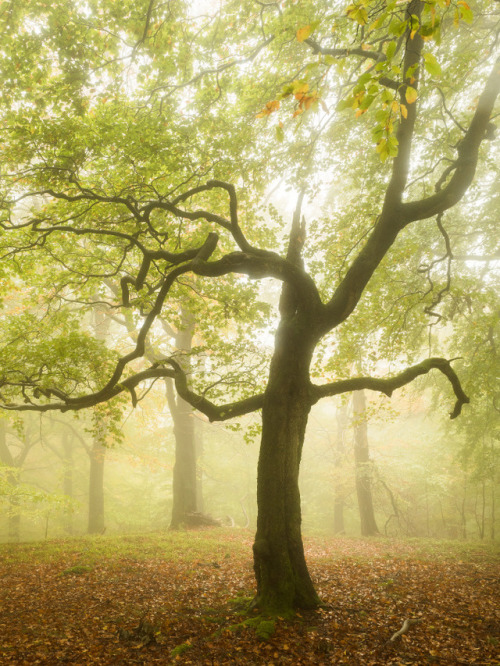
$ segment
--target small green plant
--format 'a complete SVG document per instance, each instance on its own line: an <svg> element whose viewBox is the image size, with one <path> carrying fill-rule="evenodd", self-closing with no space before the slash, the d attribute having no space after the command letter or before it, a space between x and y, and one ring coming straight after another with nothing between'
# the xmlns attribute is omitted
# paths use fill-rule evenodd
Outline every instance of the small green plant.
<svg viewBox="0 0 500 666"><path fill-rule="evenodd" d="M237 624L229 626L229 630L233 632L237 632L241 630L250 628L254 630L257 637L262 640L267 641L275 632L275 621L269 618L265 618L261 616L258 616L249 618Z"/></svg>
<svg viewBox="0 0 500 666"><path fill-rule="evenodd" d="M192 648L192 644L188 641L186 642L181 644L177 646L171 650L171 656L174 660L177 656L182 656L185 652Z"/></svg>
<svg viewBox="0 0 500 666"><path fill-rule="evenodd" d="M86 565L75 565L75 566L68 568L61 572L62 575L79 575L89 573L94 569L90 566Z"/></svg>

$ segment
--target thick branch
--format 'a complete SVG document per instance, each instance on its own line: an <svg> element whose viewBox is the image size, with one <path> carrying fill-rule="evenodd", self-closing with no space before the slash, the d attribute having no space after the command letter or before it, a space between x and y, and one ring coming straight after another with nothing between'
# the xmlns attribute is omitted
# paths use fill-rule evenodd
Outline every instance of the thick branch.
<svg viewBox="0 0 500 666"><path fill-rule="evenodd" d="M413 366L392 377L383 379L371 377L357 377L338 381L320 386L314 385L312 389L313 404L323 397L337 395L347 392L364 389L381 392L390 397L395 390L411 382L419 376L424 375L436 368L447 377L451 384L456 397L456 402L453 410L450 414L450 418L454 419L460 414L463 404L468 404L470 400L463 390L458 377L447 359L433 357Z"/></svg>
<svg viewBox="0 0 500 666"><path fill-rule="evenodd" d="M64 399L60 392L49 389L44 393L47 395L53 394L61 397L61 401L42 404L36 404L31 402L24 404L20 404L0 403L0 408L9 411L33 411L40 412L59 411L63 412L72 411L77 411L91 407L101 403L107 402L121 393L125 391L129 391L134 399L136 387L142 382L148 380L174 376L174 370L165 368L156 365L143 371L138 372L124 380L111 385L108 383L105 388L99 391L75 398L68 398Z"/></svg>
<svg viewBox="0 0 500 666"><path fill-rule="evenodd" d="M470 126L459 147L459 156L454 174L446 187L427 199L417 202L405 203L401 201L402 192L406 184L416 104L409 105L408 118L402 120L398 131L399 153L394 162L393 173L388 187L382 212L365 245L354 260L325 308L322 328L326 331L331 330L347 319L355 308L367 284L394 242L401 230L409 223L429 217L444 211L459 201L472 181L477 163L479 147L486 134L490 117L496 98L500 91L500 59L496 64L486 83ZM414 55L404 59L408 63L413 62L418 44L412 46ZM417 40L417 34L413 41Z"/></svg>
<svg viewBox="0 0 500 666"><path fill-rule="evenodd" d="M175 385L178 395L193 407L207 416L211 422L216 421L223 421L250 413L262 408L264 399L263 393L235 402L226 404L221 406L216 405L204 397L197 394L190 390L188 386L186 374L178 363L174 359L169 359L168 362L174 370Z"/></svg>
<svg viewBox="0 0 500 666"><path fill-rule="evenodd" d="M461 199L473 180L477 164L480 145L487 135L491 116L496 99L500 92L500 57L495 63L486 83L485 87L479 98L477 107L470 125L463 138L458 145L457 150L458 154L453 175L447 185L432 196L422 200L403 204L403 213L407 223L418 220L427 218L443 212L455 205Z"/></svg>
<svg viewBox="0 0 500 666"><path fill-rule="evenodd" d="M411 147L417 114L417 103L407 104L407 117L401 117L396 136L398 143L398 155L393 159L391 179L387 188L382 215L393 209L395 205L399 205L402 199L403 192L407 184L410 162ZM405 33L406 46L403 64L403 85L399 87L400 102L406 105L406 92L410 83L413 88L418 89L420 64L423 42L419 31L411 37L411 25ZM419 20L423 7L423 0L412 0L407 9L408 16L416 16Z"/></svg>

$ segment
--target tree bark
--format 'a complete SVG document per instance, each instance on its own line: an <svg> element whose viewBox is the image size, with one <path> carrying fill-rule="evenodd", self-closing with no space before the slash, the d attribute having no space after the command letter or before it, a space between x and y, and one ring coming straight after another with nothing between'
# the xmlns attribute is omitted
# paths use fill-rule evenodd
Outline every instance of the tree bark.
<svg viewBox="0 0 500 666"><path fill-rule="evenodd" d="M313 346L308 344L306 326L299 326L293 317L291 320L282 320L277 332L275 353L271 363L269 381L265 395L262 415L263 429L258 467L257 498L258 509L257 528L254 546L254 568L257 584L257 593L253 604L263 612L273 615L289 615L296 608L316 608L321 602L315 590L306 565L301 534L301 514L299 484L299 469L306 426L311 404L309 376L309 368Z"/></svg>
<svg viewBox="0 0 500 666"><path fill-rule="evenodd" d="M375 518L371 487L371 463L369 455L369 449L367 429L366 408L366 400L364 391L353 391L353 413L355 421L354 434L354 450L356 473L356 487L361 523L361 534L364 536L373 536L379 533Z"/></svg>

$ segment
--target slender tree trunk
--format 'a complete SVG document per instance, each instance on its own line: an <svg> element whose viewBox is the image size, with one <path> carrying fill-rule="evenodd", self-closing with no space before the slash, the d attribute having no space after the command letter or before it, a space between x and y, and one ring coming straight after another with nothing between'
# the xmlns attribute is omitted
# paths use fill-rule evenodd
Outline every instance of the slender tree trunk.
<svg viewBox="0 0 500 666"><path fill-rule="evenodd" d="M334 465L336 473L336 478L334 502L334 534L345 534L344 516L345 496L345 489L344 484L340 479L342 464L345 453L344 436L347 425L347 406L342 404L336 409L337 432L336 436L335 459Z"/></svg>
<svg viewBox="0 0 500 666"><path fill-rule="evenodd" d="M205 509L204 505L203 486L203 465L200 465L200 459L203 460L203 450L204 446L203 437L203 424L201 421L197 421L193 419L194 423L195 456L196 495L197 512L198 511L203 513Z"/></svg>
<svg viewBox="0 0 500 666"><path fill-rule="evenodd" d="M104 444L106 433L106 421L96 410L93 416L96 429L89 455L90 459L89 484L88 529L88 534L101 534L105 532L104 511L104 468L106 449ZM100 340L105 340L107 335L111 320L106 315L104 311L98 308L94 308L94 327L96 338Z"/></svg>
<svg viewBox="0 0 500 666"><path fill-rule="evenodd" d="M196 454L194 432L194 422L191 406L179 397L175 398L171 381L167 379L167 392L169 407L174 423L175 449L175 462L173 472L173 503L170 529L177 529L183 524L189 523L189 515L196 513L199 509L197 499Z"/></svg>
<svg viewBox="0 0 500 666"><path fill-rule="evenodd" d="M63 434L62 442L63 454L63 494L69 499L73 499L73 471L74 467L73 452L73 447L66 431ZM67 534L73 534L73 512L71 507L68 507L65 512L65 530Z"/></svg>
<svg viewBox="0 0 500 666"><path fill-rule="evenodd" d="M104 514L104 465L106 448L103 446L99 437L95 437L92 448L90 452L89 493L88 516L88 534L101 534L105 531Z"/></svg>
<svg viewBox="0 0 500 666"><path fill-rule="evenodd" d="M288 615L296 608L316 608L320 603L306 565L301 534L301 514L299 484L299 469L306 426L311 405L308 373L313 347L307 343L307 331L294 325L293 321L282 321L277 333L275 354L272 359L262 414L263 429L258 467L257 498L258 509L257 528L254 546L254 568L257 584L257 594L253 602L262 612L279 615Z"/></svg>
<svg viewBox="0 0 500 666"><path fill-rule="evenodd" d="M173 503L170 529L178 529L183 525L206 523L217 524L208 517L201 514L202 509L201 492L201 485L197 477L197 464L198 452L195 433L193 409L190 405L175 394L172 381L167 380L167 398L174 425L175 447L175 461L173 473ZM180 361L185 371L189 371L190 361L189 354L191 350L195 324L194 318L191 312L182 307L181 312L181 325L175 337L175 345L178 350L187 353Z"/></svg>
<svg viewBox="0 0 500 666"><path fill-rule="evenodd" d="M364 536L372 536L379 533L375 518L371 487L371 464L369 456L369 449L367 429L366 408L366 400L364 391L355 391L353 394L353 415L355 420L354 435L354 451L356 471L356 487L361 523L361 534Z"/></svg>
<svg viewBox="0 0 500 666"><path fill-rule="evenodd" d="M14 492L9 496L8 525L8 535L9 541L19 542L20 538L20 533L21 515L19 507L19 500L15 493L16 489L19 484L19 475L20 470L18 467L17 472L13 471L7 474L7 482ZM0 419L0 462L14 470L18 465L14 459L7 445L6 434L6 423L4 419Z"/></svg>
<svg viewBox="0 0 500 666"><path fill-rule="evenodd" d="M462 536L465 541L467 538L467 530L466 509L467 485L467 479L464 473L464 491L462 504L461 509Z"/></svg>

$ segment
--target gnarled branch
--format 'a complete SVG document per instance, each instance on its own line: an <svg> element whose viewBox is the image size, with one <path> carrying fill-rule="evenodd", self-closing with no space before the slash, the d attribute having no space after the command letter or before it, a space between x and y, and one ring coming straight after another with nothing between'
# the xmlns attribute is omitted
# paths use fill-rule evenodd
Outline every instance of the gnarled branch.
<svg viewBox="0 0 500 666"><path fill-rule="evenodd" d="M342 380L319 386L313 385L311 391L313 404L323 397L337 395L348 392L365 389L381 392L390 397L395 390L411 382L419 376L424 375L435 369L443 373L451 383L456 399L454 408L450 415L451 420L455 418L461 413L462 406L470 402L469 398L464 392L459 379L448 360L443 358L435 357L424 360L420 363L410 367L392 377L386 378L364 377L358 377Z"/></svg>

